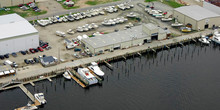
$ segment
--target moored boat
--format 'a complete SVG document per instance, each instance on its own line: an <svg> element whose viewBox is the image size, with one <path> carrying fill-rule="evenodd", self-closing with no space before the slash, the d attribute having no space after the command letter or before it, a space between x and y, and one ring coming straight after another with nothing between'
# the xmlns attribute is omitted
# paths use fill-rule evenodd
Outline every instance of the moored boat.
<svg viewBox="0 0 220 110"><path fill-rule="evenodd" d="M41 103L39 104L46 104L47 102L45 99L44 94L42 93L38 93L34 94L35 99Z"/></svg>
<svg viewBox="0 0 220 110"><path fill-rule="evenodd" d="M64 72L63 77L67 79L71 79L70 72L69 70L68 70Z"/></svg>
<svg viewBox="0 0 220 110"><path fill-rule="evenodd" d="M93 71L96 75L103 77L104 76L104 72L101 70L96 62L91 62L91 65L87 67L89 68L89 69Z"/></svg>

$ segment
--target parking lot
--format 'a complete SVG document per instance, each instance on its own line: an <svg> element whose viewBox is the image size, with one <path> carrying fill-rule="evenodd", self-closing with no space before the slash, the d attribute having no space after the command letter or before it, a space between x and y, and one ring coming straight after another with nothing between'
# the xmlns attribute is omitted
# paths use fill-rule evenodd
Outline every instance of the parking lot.
<svg viewBox="0 0 220 110"><path fill-rule="evenodd" d="M75 38L79 35L81 35L85 34L89 36L96 32L100 32L107 33L113 32L116 30L124 30L125 26L126 25L130 22L131 22L135 25L139 25L142 23L147 23L151 22L157 24L162 27L170 27L169 24L161 22L160 20L150 16L139 6L137 6L137 3L141 1L139 1L131 3L135 5L135 7L129 10L123 11L118 11L117 13L107 14L90 18L83 19L78 21L69 22L63 23L65 22L59 23L58 23L46 26L47 27L36 26L36 28L39 32L40 38L40 40L50 43L49 44L52 48L49 50L45 50L42 52L32 53L25 55L20 54L22 53L17 53L17 57L12 57L11 54L9 60L15 62L19 65L19 71L28 71L27 69L33 68L38 67L36 68L43 67L39 63L37 64L26 64L24 63L24 59L33 59L34 57L38 58L38 56L44 56L42 55L53 56L62 59L65 61L72 61L76 59L73 55L74 53L79 54L79 52L74 52L74 50L73 49L69 50L66 49L66 45L64 43L64 39L68 39L71 40ZM125 17L129 12L133 12L136 14L141 18L141 22L139 22L132 20L127 21L126 23L120 24L113 26L104 26L100 23L106 18L108 19L113 18L115 18L123 16ZM82 26L86 24L92 24L90 23L95 23L100 26L97 29L86 32L76 32L76 28L79 26ZM173 9L170 7L160 3L155 3L155 8L160 7L162 11L163 10L168 11ZM56 35L56 31L61 31L66 33L66 37L64 38ZM75 33L72 35L67 34L66 31L69 29L73 29ZM170 28L171 32L175 33L180 34L179 30L171 29ZM0 60L0 64L4 62L4 60ZM148 3L142 2L142 4L146 5ZM76 47L81 49L81 46Z"/></svg>

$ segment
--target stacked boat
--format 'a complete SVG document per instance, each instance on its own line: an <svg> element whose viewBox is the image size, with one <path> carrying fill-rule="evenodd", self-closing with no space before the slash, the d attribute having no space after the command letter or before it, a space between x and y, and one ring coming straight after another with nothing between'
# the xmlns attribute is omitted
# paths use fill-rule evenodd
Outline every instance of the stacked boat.
<svg viewBox="0 0 220 110"><path fill-rule="evenodd" d="M127 2L119 4L118 3L117 7L122 10L125 10L130 9L134 7L134 5L132 5Z"/></svg>
<svg viewBox="0 0 220 110"><path fill-rule="evenodd" d="M124 23L129 20L123 17L117 17L119 18L111 19L106 19L106 17L102 23L102 25L108 26L112 26L117 24Z"/></svg>
<svg viewBox="0 0 220 110"><path fill-rule="evenodd" d="M40 26L44 27L48 25L49 23L50 25L50 20L43 19L41 20L37 20L37 22Z"/></svg>
<svg viewBox="0 0 220 110"><path fill-rule="evenodd" d="M134 18L138 16L132 12L128 14L127 15L128 18Z"/></svg>
<svg viewBox="0 0 220 110"><path fill-rule="evenodd" d="M109 6L103 9L105 10L105 11L109 13L113 13L118 11L118 9L114 6Z"/></svg>
<svg viewBox="0 0 220 110"><path fill-rule="evenodd" d="M170 25L173 27L178 27L183 26L183 24L178 22L176 18L175 21L176 22ZM186 30L186 28L184 29L183 27L183 30ZM181 28L181 30L182 30L182 29Z"/></svg>
<svg viewBox="0 0 220 110"><path fill-rule="evenodd" d="M96 23L92 23L90 24L86 24L81 27L77 27L76 31L77 30L79 32L86 32L91 30L94 29L98 28L98 25L94 24Z"/></svg>

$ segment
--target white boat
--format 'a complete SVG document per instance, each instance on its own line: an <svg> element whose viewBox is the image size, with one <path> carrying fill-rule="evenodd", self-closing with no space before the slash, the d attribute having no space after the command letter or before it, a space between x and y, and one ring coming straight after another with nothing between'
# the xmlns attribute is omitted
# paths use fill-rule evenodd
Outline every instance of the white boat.
<svg viewBox="0 0 220 110"><path fill-rule="evenodd" d="M132 18L136 17L138 15L136 15L132 12L128 14L127 13L127 17Z"/></svg>
<svg viewBox="0 0 220 110"><path fill-rule="evenodd" d="M176 22L170 25L173 27L178 27L183 26L183 24L178 22L176 18L175 21Z"/></svg>
<svg viewBox="0 0 220 110"><path fill-rule="evenodd" d="M98 81L95 77L95 76L91 74L88 68L78 68L77 72L78 72L80 76L84 78L84 79L88 81L89 85L97 84L98 82Z"/></svg>
<svg viewBox="0 0 220 110"><path fill-rule="evenodd" d="M42 93L38 93L34 94L35 99L37 100L42 104L46 104L47 102L44 97L44 94Z"/></svg>
<svg viewBox="0 0 220 110"><path fill-rule="evenodd" d="M218 44L220 44L220 33L216 32L218 33L214 33L212 40L214 42Z"/></svg>
<svg viewBox="0 0 220 110"><path fill-rule="evenodd" d="M74 32L73 29L69 29L68 28L67 33L71 35L75 33Z"/></svg>
<svg viewBox="0 0 220 110"><path fill-rule="evenodd" d="M91 62L91 65L87 67L89 68L89 69L93 71L96 75L103 77L104 76L104 72L101 70L96 62Z"/></svg>
<svg viewBox="0 0 220 110"><path fill-rule="evenodd" d="M206 37L200 37L202 38L198 39L201 43L206 44L210 44L210 43L207 39Z"/></svg>
<svg viewBox="0 0 220 110"><path fill-rule="evenodd" d="M20 109L23 110L34 110L38 109L38 107L34 105L31 105L31 103L29 103L24 107Z"/></svg>
<svg viewBox="0 0 220 110"><path fill-rule="evenodd" d="M63 77L67 79L71 79L70 72L69 70L68 70L64 72Z"/></svg>
<svg viewBox="0 0 220 110"><path fill-rule="evenodd" d="M168 22L168 21L172 21L172 18L162 18L161 21Z"/></svg>

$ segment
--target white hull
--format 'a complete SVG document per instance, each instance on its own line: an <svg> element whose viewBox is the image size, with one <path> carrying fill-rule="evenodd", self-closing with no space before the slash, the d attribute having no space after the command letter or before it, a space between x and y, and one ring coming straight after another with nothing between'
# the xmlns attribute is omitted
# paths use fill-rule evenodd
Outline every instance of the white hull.
<svg viewBox="0 0 220 110"><path fill-rule="evenodd" d="M71 76L69 75L69 71L66 71L63 75L63 77L69 80L71 79Z"/></svg>
<svg viewBox="0 0 220 110"><path fill-rule="evenodd" d="M210 42L205 38L201 38L199 39L198 39L201 43L206 44L210 44Z"/></svg>
<svg viewBox="0 0 220 110"><path fill-rule="evenodd" d="M101 77L105 76L104 75L104 72L99 68L96 62L92 62L90 66L87 67L91 70L97 75Z"/></svg>
<svg viewBox="0 0 220 110"><path fill-rule="evenodd" d="M95 78L96 77L92 75L87 68L78 68L77 72L78 72L80 76L84 78L84 79L88 81L89 85L97 84L98 82L99 81Z"/></svg>
<svg viewBox="0 0 220 110"><path fill-rule="evenodd" d="M43 93L38 93L34 94L35 99L38 101L42 104L46 104L47 102L44 98L44 97Z"/></svg>

